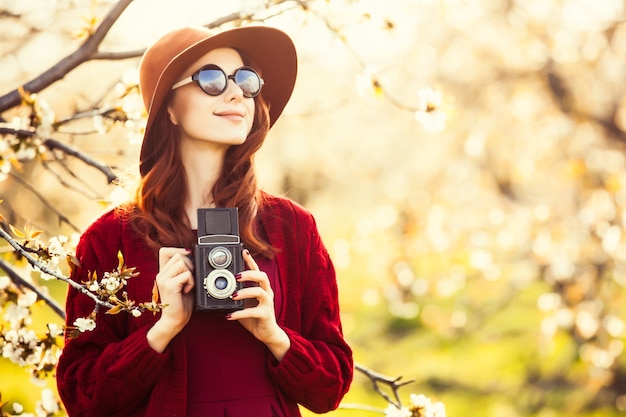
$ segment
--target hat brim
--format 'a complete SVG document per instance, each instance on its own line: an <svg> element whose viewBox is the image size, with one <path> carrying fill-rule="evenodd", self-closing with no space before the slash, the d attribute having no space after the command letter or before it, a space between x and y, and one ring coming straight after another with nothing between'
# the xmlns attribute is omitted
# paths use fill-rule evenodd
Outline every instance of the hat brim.
<svg viewBox="0 0 626 417"><path fill-rule="evenodd" d="M211 35L207 30L207 37L192 44L173 58L162 72L159 78L150 104L148 108L148 117L140 157L141 165L154 154L153 144L146 141L149 132L153 126L158 111L174 83L188 70L190 66L211 50L222 47L234 48L253 61L256 69L264 80L264 84L261 95L269 106L270 127L276 122L291 96L295 84L297 72L297 57L295 47L291 39L283 32L274 28L262 26L249 26L231 29ZM146 170L142 165L141 170L143 175Z"/></svg>

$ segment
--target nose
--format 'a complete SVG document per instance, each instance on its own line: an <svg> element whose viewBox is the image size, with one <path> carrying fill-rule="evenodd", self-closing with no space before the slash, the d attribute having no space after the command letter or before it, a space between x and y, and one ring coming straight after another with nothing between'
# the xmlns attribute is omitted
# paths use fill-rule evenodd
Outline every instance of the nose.
<svg viewBox="0 0 626 417"><path fill-rule="evenodd" d="M244 97L242 89L236 84L234 80L234 76L230 75L227 79L227 85L225 93L225 99L228 101L235 99L238 101L242 100Z"/></svg>

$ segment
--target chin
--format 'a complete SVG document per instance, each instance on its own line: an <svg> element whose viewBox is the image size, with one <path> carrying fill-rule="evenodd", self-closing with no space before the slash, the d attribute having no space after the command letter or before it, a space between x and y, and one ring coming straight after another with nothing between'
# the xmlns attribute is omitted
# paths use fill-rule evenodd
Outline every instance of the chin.
<svg viewBox="0 0 626 417"><path fill-rule="evenodd" d="M233 138L232 142L231 140L230 143L233 145L240 145L242 144L246 141L247 137L241 137L237 138Z"/></svg>

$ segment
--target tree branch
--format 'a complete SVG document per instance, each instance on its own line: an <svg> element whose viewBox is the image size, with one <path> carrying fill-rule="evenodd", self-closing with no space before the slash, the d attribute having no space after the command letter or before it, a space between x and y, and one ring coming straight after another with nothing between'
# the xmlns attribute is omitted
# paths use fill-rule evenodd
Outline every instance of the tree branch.
<svg viewBox="0 0 626 417"><path fill-rule="evenodd" d="M59 150L82 161L86 164L95 168L102 172L106 176L108 183L112 183L118 180L117 176L108 165L102 163L92 158L75 147L69 144L61 142L55 139L49 138L43 139L43 145L45 146L50 150ZM0 135L7 134L24 137L33 137L38 136L36 132L28 130L18 129L0 126Z"/></svg>
<svg viewBox="0 0 626 417"><path fill-rule="evenodd" d="M412 380L401 382L402 376L396 377L390 377L371 370L355 362L355 369L362 373L370 379L374 390L385 399L388 403L392 404L399 409L403 406L398 392L401 387L414 382L414 380ZM381 384L389 387L393 394L393 399L381 389Z"/></svg>
<svg viewBox="0 0 626 417"><path fill-rule="evenodd" d="M76 148L66 143L64 143L54 139L49 138L44 140L44 145L51 150L58 149L69 155L70 155L82 161L86 164L95 168L102 172L106 176L108 183L113 183L119 180L117 176L108 165L102 163L90 157Z"/></svg>
<svg viewBox="0 0 626 417"><path fill-rule="evenodd" d="M8 263L4 259L0 258L0 269L4 270L12 281L20 288L25 287L36 293L39 299L43 300L58 316L64 320L67 318L63 307L47 294L42 291L40 287L37 286L25 279Z"/></svg>
<svg viewBox="0 0 626 417"><path fill-rule="evenodd" d="M132 0L120 0L111 10L98 27L92 36L91 36L75 51L41 74L37 76L23 85L23 89L30 93L37 93L41 91L57 81L63 79L67 74L80 65L92 59L97 53L99 47L109 30ZM0 112L16 106L21 102L21 96L17 88L1 97L0 98Z"/></svg>
<svg viewBox="0 0 626 417"><path fill-rule="evenodd" d="M64 187L70 190L72 190L80 194L88 200L98 200L102 201L106 199L84 179L78 175L67 165L63 159L54 155L52 161L46 160L42 161L42 166ZM83 188L71 183L64 178L65 177L52 166L55 162L59 164L62 173L66 174L75 181L81 184Z"/></svg>
<svg viewBox="0 0 626 417"><path fill-rule="evenodd" d="M94 32L77 50L64 58L50 68L23 85L23 89L30 93L38 93L60 79L82 64L91 60L119 60L133 58L140 56L144 53L145 49L121 52L100 52L98 48L114 24L132 0L120 0L111 10ZM255 20L254 16L259 12L253 11L246 13L235 12L217 19L205 25L209 28L215 28L229 22L249 20ZM0 113L18 105L22 100L18 88L0 97ZM278 0L271 6L275 8L291 0ZM300 1L295 4L307 3L304 1ZM266 18L272 17L270 13ZM278 14L285 11L281 10Z"/></svg>
<svg viewBox="0 0 626 417"><path fill-rule="evenodd" d="M102 306L110 309L114 307L111 303L99 299L96 295L92 293L86 288L61 274L57 271L52 269L47 265L41 262L28 251L23 248L18 241L13 238L10 234L5 231L3 227L0 227L0 238L4 239L23 257L35 268L55 278L64 282L83 294L92 299L96 304L96 306Z"/></svg>
<svg viewBox="0 0 626 417"><path fill-rule="evenodd" d="M80 228L73 224L69 218L62 213L50 202L41 194L38 191L38 190L25 180L12 172L8 174L14 179L18 181L21 185L25 187L30 191L50 210L59 218L59 221L67 223L71 227L77 232L81 232Z"/></svg>

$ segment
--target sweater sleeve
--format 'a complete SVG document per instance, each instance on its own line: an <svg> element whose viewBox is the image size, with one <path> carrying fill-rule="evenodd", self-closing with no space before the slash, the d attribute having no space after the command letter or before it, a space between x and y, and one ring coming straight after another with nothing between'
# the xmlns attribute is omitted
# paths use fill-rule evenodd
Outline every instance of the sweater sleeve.
<svg viewBox="0 0 626 417"><path fill-rule="evenodd" d="M286 299L288 308L284 328L291 342L291 347L280 362L271 359L270 372L275 382L290 398L314 412L323 413L336 409L349 388L353 377L353 363L352 352L343 336L340 318L338 294L335 271L329 256L318 233L313 217L308 213L296 222L300 230L296 239L297 244L285 244L296 249L287 251L289 257L297 257L288 261L290 276L281 279L286 280L294 280L300 283L299 295L293 299Z"/></svg>
<svg viewBox="0 0 626 417"><path fill-rule="evenodd" d="M108 315L101 311L96 316L96 326L94 330L85 332L73 339L66 338L66 343L57 367L57 380L58 390L69 415L110 416L132 415L145 401L168 362L168 351L160 355L148 345L146 335L149 325L145 324L129 334L127 328L128 315L121 313L117 315ZM116 229L114 224L104 224L102 219L90 228L82 237L77 250L77 257L81 266L74 271L70 278L76 282L86 281L89 274L95 271L100 279L104 272L112 271L117 265ZM73 326L75 319L90 316L96 304L90 298L70 287L66 300L67 326ZM102 233L98 233L98 229L108 229Z"/></svg>

